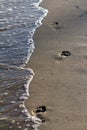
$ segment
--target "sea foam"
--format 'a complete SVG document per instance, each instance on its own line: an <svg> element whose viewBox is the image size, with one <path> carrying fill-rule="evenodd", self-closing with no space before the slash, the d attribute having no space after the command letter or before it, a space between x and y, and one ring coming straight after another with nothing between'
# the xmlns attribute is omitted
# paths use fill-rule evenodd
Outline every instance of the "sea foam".
<svg viewBox="0 0 87 130"><path fill-rule="evenodd" d="M17 130L21 129L24 130L28 130L32 129L37 130L39 125L41 124L41 120L31 115L28 111L25 105L25 100L28 99L29 95L29 87L30 83L32 80L34 75L35 75L32 69L28 68L24 68L29 61L32 54L35 48L35 45L33 40L34 32L36 31L37 27L41 26L43 18L46 16L48 11L39 6L39 4L43 1L41 0L0 0L0 129L8 129Z"/></svg>

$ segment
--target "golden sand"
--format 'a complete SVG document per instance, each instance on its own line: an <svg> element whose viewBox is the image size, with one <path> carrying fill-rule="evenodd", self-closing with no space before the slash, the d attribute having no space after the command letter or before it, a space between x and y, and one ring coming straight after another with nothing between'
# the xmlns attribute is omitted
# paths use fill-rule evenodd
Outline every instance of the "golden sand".
<svg viewBox="0 0 87 130"><path fill-rule="evenodd" d="M35 74L34 78L30 85L30 97L26 104L30 111L38 106L44 105L47 107L47 111L45 115L46 121L40 126L39 130L87 130L87 10L87 1L85 0L44 0L41 6L48 9L49 11L48 16L44 19L43 24L42 26L37 29L34 39L36 48L27 67L31 67L34 70ZM67 51L71 52L71 55L62 59L57 58L58 54L62 52L63 51Z"/></svg>

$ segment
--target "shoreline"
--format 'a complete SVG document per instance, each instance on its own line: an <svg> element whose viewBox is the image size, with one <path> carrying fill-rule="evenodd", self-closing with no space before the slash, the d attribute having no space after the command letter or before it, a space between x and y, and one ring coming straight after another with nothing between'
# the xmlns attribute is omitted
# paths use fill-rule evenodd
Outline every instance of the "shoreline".
<svg viewBox="0 0 87 130"><path fill-rule="evenodd" d="M34 36L35 48L34 53L33 53L29 62L26 66L28 69L28 67L34 70L35 75L31 83L30 82L29 90L30 96L26 103L26 105L30 113L35 108L39 106L45 105L47 109L46 113L41 114L46 118L46 122L43 123L39 128L39 130L63 130L61 129L68 130L86 130L87 128L87 110L86 112L87 104L87 82L86 77L87 75L86 70L87 58L86 60L87 54L87 47L86 43L87 37L87 33L86 29L87 25L86 20L87 20L86 15L87 17L86 10L87 1L83 0L83 2L80 0L73 1L65 0L62 1L60 0L49 1L51 0L44 0L40 5L40 6L49 10L48 14L44 19L42 22L43 24L36 31ZM58 58L58 54L63 51L65 51L65 50L70 52L71 56L60 59Z"/></svg>

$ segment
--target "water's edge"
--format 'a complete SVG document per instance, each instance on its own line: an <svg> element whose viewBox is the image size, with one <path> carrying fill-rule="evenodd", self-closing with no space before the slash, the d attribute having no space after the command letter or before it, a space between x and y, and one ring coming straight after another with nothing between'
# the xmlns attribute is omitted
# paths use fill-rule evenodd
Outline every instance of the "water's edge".
<svg viewBox="0 0 87 130"><path fill-rule="evenodd" d="M42 17L41 16L37 22L36 20L36 23L37 27L36 27L34 32L35 34L36 30L38 28L43 24L42 21L44 18L45 17L47 16L48 12L48 10L43 8L39 6L43 1L44 0L38 0L40 1L36 4L37 3L32 4L35 5L38 9L42 9L44 11L44 15ZM34 116L31 115L32 120L36 123L33 125L33 128L36 130L38 130L38 128L42 123L42 121L38 118ZM31 81L34 79L32 78L28 85L29 86ZM32 69L33 75L35 75L34 71ZM26 63L27 64L28 63L30 58L29 58ZM34 36L34 34L32 35ZM34 41L33 40L33 42L34 42ZM25 67L26 67L26 66L25 65ZM29 91L28 92L29 94ZM27 109L27 108L26 107L26 109Z"/></svg>

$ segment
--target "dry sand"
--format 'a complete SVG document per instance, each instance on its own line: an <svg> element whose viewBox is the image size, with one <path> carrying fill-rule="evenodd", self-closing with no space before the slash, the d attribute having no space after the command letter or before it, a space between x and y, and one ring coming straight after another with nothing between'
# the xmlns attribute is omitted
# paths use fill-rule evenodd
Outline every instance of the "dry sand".
<svg viewBox="0 0 87 130"><path fill-rule="evenodd" d="M49 10L48 16L44 19L43 24L40 28L37 29L34 39L35 39L35 44L36 48L27 67L29 67L33 69L35 73L34 79L33 80L30 85L30 97L26 104L29 109L29 111L36 107L41 105L45 105L47 108L47 112L43 114L46 119L46 122L42 124L39 128L39 130L87 130L87 0L44 0L41 5ZM62 59L62 60L57 58L59 53L64 50L70 51L72 55L68 57ZM55 25L55 21L57 23L58 21L58 25Z"/></svg>

